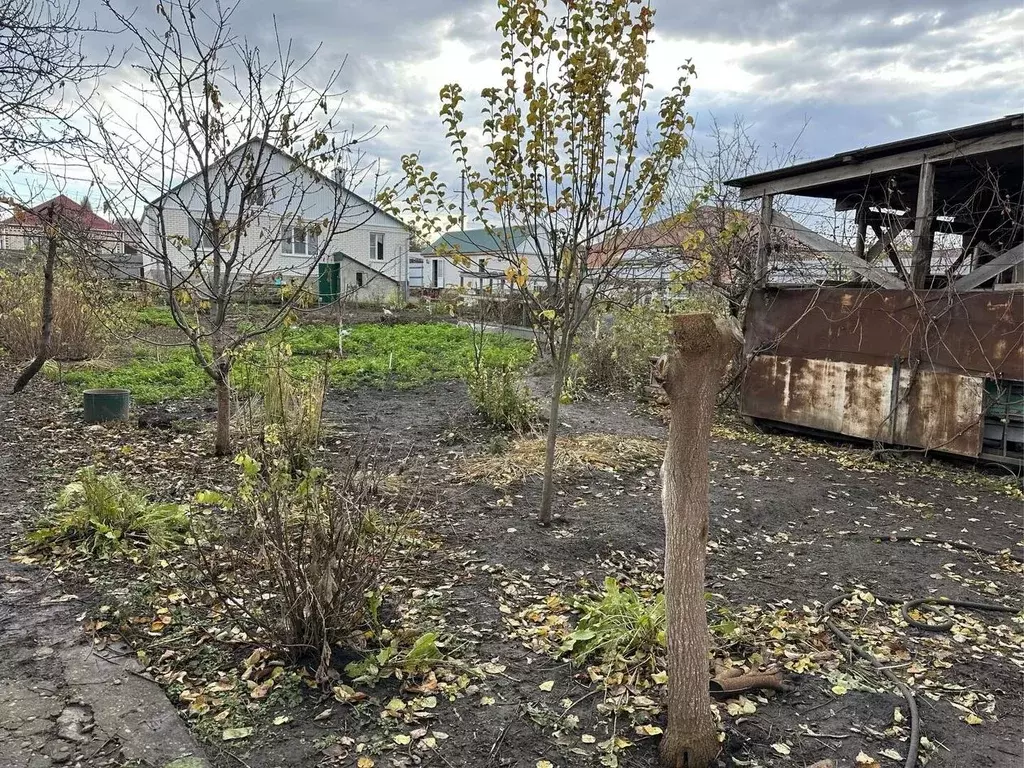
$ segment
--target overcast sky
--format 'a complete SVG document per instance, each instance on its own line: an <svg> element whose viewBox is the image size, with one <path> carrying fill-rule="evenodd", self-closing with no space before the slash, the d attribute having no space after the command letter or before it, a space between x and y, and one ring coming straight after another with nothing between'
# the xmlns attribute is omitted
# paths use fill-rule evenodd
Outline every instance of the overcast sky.
<svg viewBox="0 0 1024 768"><path fill-rule="evenodd" d="M1024 8L1019 0L714 0L703 3L662 0L656 3L656 43L652 50L653 82L670 86L677 66L690 57L698 68L690 108L697 122L698 141L712 114L726 123L741 115L766 151L775 142L789 145L802 130L797 150L803 160L833 154L844 150L993 118L1024 109ZM347 90L345 116L358 128L377 126L384 130L368 149L393 168L402 154L415 150L446 175L451 168L437 111L439 86L456 80L472 93L493 81L499 41L494 0L289 0L282 2L243 0L233 20L236 33L267 43L275 17L281 34L305 46L323 42L316 64L325 71L344 63L343 83ZM102 13L99 0L82 0L82 13ZM136 0L115 0L120 8L132 9ZM146 3L139 13L152 13L154 3Z"/></svg>

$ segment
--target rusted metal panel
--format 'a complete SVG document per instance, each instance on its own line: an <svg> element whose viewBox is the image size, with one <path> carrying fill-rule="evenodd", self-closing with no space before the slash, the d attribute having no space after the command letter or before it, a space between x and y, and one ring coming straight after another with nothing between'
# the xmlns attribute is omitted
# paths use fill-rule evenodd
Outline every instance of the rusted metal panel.
<svg viewBox="0 0 1024 768"><path fill-rule="evenodd" d="M985 378L1024 380L1024 292L977 291L958 294L946 291L888 291L871 288L832 288L766 289L754 293L747 312L745 342L747 352L754 355L742 386L741 410L746 415L870 440L973 456L981 453Z"/></svg>
<svg viewBox="0 0 1024 768"><path fill-rule="evenodd" d="M915 376L905 375L901 377L896 418L895 443L974 457L980 453L984 415L984 379L942 372L918 371Z"/></svg>
<svg viewBox="0 0 1024 768"><path fill-rule="evenodd" d="M763 355L752 359L745 378L743 392L743 411L745 415L868 440L973 456L979 453L981 445L981 418L984 388L983 379L959 374L913 371L894 366L880 366L836 361Z"/></svg>
<svg viewBox="0 0 1024 768"><path fill-rule="evenodd" d="M977 291L970 292L885 290L871 288L843 287L835 288L764 289L753 294L746 316L746 347L748 352L769 352L778 356L835 360L889 366L897 356L905 361L918 361L921 369L1017 380L1024 378L1024 296L1023 292Z"/></svg>

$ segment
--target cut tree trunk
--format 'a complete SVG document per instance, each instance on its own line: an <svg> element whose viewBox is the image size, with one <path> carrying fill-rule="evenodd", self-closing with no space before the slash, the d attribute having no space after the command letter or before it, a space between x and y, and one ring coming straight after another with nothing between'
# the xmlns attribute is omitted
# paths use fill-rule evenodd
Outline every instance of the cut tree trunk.
<svg viewBox="0 0 1024 768"><path fill-rule="evenodd" d="M732 320L701 313L680 315L673 319L670 349L663 371L664 386L669 397L671 417L668 444L662 469L664 514L666 527L665 566L665 591L668 656L668 723L660 748L661 764L667 768L706 768L716 757L720 748L710 706L709 646L704 587L709 511L708 446L716 396L727 365L737 349L739 335Z"/></svg>
<svg viewBox="0 0 1024 768"><path fill-rule="evenodd" d="M54 272L58 246L57 237L51 235L48 239L47 254L44 264L43 275L43 293L42 297L40 343L34 358L26 367L19 376L12 389L12 394L17 394L24 389L27 385L42 368L51 353L53 320L53 300Z"/></svg>

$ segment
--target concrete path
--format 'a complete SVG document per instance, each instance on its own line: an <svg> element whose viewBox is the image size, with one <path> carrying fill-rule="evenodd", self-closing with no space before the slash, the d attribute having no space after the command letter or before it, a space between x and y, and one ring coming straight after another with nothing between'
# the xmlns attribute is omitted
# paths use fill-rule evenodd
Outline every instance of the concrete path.
<svg viewBox="0 0 1024 768"><path fill-rule="evenodd" d="M203 752L158 685L138 675L138 666L129 650L97 652L83 634L78 616L84 608L75 596L63 595L42 569L17 565L5 559L0 560L0 768L46 768L65 765L86 768L105 766L143 766L155 768L208 768Z"/></svg>

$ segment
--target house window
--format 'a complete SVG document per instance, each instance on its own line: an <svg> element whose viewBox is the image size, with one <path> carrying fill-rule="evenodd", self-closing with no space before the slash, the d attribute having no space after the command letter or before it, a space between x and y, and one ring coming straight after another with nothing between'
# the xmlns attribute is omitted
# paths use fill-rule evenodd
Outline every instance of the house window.
<svg viewBox="0 0 1024 768"><path fill-rule="evenodd" d="M188 234L190 243L198 250L212 250L214 246L212 234L215 228L208 225L200 226L199 222L190 219L188 226Z"/></svg>
<svg viewBox="0 0 1024 768"><path fill-rule="evenodd" d="M486 259L479 259L478 264L478 272L482 273L486 272Z"/></svg>
<svg viewBox="0 0 1024 768"><path fill-rule="evenodd" d="M370 256L371 260L380 261L385 261L384 240L384 233L370 233Z"/></svg>
<svg viewBox="0 0 1024 768"><path fill-rule="evenodd" d="M281 253L287 255L304 256L317 254L317 234L302 226L283 227L281 241Z"/></svg>
<svg viewBox="0 0 1024 768"><path fill-rule="evenodd" d="M358 270L355 275L356 279L356 283L357 287L362 287L364 284L364 273Z"/></svg>
<svg viewBox="0 0 1024 768"><path fill-rule="evenodd" d="M254 205L261 206L265 204L266 200L265 189L262 181L256 181L252 194L252 202Z"/></svg>

